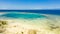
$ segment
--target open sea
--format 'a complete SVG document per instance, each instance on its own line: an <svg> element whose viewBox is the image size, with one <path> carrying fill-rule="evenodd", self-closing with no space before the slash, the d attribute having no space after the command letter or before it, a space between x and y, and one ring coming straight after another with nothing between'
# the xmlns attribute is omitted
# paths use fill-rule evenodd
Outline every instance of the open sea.
<svg viewBox="0 0 60 34"><path fill-rule="evenodd" d="M37 13L48 14L60 15L60 10L0 10L0 12L26 12Z"/></svg>

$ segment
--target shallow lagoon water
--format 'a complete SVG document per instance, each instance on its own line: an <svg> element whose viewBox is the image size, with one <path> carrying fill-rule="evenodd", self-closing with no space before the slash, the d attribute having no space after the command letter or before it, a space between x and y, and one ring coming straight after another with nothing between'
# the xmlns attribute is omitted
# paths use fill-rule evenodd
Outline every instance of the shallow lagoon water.
<svg viewBox="0 0 60 34"><path fill-rule="evenodd" d="M46 18L46 16L38 14L32 14L34 13L30 14L25 14L19 13L21 14L15 13L9 13L1 15L2 17L11 18L20 18L24 19L22 18L27 19L31 19L42 18Z"/></svg>

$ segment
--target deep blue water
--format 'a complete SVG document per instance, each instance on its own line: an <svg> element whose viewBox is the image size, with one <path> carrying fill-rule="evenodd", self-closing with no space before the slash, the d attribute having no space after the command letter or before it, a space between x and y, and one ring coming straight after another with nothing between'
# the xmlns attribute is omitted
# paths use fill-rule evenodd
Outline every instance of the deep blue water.
<svg viewBox="0 0 60 34"><path fill-rule="evenodd" d="M49 14L60 15L60 10L0 10L0 12L27 12L38 13Z"/></svg>

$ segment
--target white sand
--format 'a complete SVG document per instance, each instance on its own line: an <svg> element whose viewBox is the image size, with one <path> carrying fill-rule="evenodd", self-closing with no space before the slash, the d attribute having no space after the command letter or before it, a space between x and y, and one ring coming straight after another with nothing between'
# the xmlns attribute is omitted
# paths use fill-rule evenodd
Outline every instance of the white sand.
<svg viewBox="0 0 60 34"><path fill-rule="evenodd" d="M58 21L60 19L58 18L56 16L54 17L54 15L51 15L49 16L49 15L46 15L49 19L34 19L34 20L25 20L25 19L5 19L5 20L4 19L0 19L5 21L7 21L8 25L7 24L6 31L1 34L22 34L22 31L24 34L28 34L28 32L29 30L32 30L32 31L35 30L37 32L37 34L60 34L60 25L59 24L60 24L60 21ZM50 24L54 24L54 28L55 26L59 26L56 29L51 29L51 27L50 27L51 25ZM51 16L53 16L52 18ZM60 17L60 16L59 17ZM55 19L54 18L55 18ZM34 33L34 32L33 32Z"/></svg>

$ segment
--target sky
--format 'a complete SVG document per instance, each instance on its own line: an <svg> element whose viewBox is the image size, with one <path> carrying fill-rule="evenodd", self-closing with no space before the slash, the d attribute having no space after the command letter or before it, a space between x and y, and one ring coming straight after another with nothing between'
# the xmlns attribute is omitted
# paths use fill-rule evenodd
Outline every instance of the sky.
<svg viewBox="0 0 60 34"><path fill-rule="evenodd" d="M24 10L26 10L29 9L27 10L32 9L60 9L60 0L0 0L0 9L17 9L21 10L19 9Z"/></svg>

